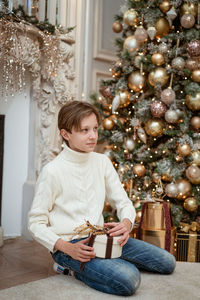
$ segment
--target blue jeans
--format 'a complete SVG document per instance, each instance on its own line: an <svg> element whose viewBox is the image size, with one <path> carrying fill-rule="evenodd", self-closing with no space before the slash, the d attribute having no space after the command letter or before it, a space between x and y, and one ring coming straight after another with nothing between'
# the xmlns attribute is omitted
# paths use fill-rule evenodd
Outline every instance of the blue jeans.
<svg viewBox="0 0 200 300"><path fill-rule="evenodd" d="M134 294L139 286L141 279L139 269L164 274L168 274L172 273L175 267L176 263L174 256L162 249L153 245L137 239L129 238L128 242L123 246L121 258L107 259L96 258L86 263L83 271L80 271L81 262L74 259L60 251L56 251L52 256L56 262L64 267L68 267L75 272L75 277L91 287L102 292L118 295L127 296ZM74 243L80 240L77 239L70 242Z"/></svg>

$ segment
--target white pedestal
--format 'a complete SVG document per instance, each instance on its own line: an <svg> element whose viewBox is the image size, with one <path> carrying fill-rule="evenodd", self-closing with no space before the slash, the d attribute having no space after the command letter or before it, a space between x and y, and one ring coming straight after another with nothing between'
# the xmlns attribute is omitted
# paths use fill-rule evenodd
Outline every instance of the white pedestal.
<svg viewBox="0 0 200 300"><path fill-rule="evenodd" d="M0 247L3 246L3 229L4 228L0 227Z"/></svg>

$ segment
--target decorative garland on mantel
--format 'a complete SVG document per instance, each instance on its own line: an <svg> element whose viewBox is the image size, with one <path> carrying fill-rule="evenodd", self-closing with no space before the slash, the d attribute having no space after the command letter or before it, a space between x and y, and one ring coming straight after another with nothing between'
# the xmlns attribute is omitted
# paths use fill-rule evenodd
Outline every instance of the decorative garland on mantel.
<svg viewBox="0 0 200 300"><path fill-rule="evenodd" d="M48 129L50 126L57 109L58 105L61 105L74 98L71 87L75 76L72 67L72 58L74 54L72 47L74 40L68 33L61 33L57 27L52 35L48 30L42 31L33 24L28 22L17 15L0 12L0 67L1 71L0 86L0 99L6 99L11 95L13 96L25 90L26 80L25 72L27 71L31 74L32 93L33 99L36 100L41 111L41 121L39 150L37 151L41 158L37 170L39 171L41 167L55 155L55 149L50 151L50 139Z"/></svg>

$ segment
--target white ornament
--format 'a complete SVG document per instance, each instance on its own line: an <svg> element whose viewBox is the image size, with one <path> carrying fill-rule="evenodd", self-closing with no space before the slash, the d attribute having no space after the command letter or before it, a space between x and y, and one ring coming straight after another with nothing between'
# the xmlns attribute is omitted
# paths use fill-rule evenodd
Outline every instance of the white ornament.
<svg viewBox="0 0 200 300"><path fill-rule="evenodd" d="M143 128L141 127L139 127L137 131L137 134L141 141L145 143L146 145L147 138L146 134Z"/></svg>
<svg viewBox="0 0 200 300"><path fill-rule="evenodd" d="M135 141L134 140L130 138L126 138L124 142L124 148L130 151L134 150L134 149L136 145Z"/></svg>
<svg viewBox="0 0 200 300"><path fill-rule="evenodd" d="M151 40L155 40L154 39L156 35L156 28L154 27L149 27L147 30L147 32Z"/></svg>
<svg viewBox="0 0 200 300"><path fill-rule="evenodd" d="M165 120L169 123L175 123L179 120L179 116L175 110L169 109L171 110L166 111L165 116Z"/></svg>
<svg viewBox="0 0 200 300"><path fill-rule="evenodd" d="M176 11L174 7L172 7L166 14L169 20L172 21L177 17L177 15Z"/></svg>
<svg viewBox="0 0 200 300"><path fill-rule="evenodd" d="M112 105L112 113L113 113L118 109L120 102L120 96L118 95L116 95L113 100Z"/></svg>
<svg viewBox="0 0 200 300"><path fill-rule="evenodd" d="M165 193L166 193L168 197L175 198L177 196L178 192L178 188L176 184L172 183L168 184L167 184L165 188Z"/></svg>

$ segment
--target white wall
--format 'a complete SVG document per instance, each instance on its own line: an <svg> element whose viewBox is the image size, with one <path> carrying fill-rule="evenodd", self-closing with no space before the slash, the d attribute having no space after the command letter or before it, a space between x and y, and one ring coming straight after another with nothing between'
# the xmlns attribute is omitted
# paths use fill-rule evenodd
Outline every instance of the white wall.
<svg viewBox="0 0 200 300"><path fill-rule="evenodd" d="M25 98L23 94L8 99L6 103L3 99L0 102L0 113L5 115L5 130L4 145L3 180L2 203L2 226L4 230L4 236L17 236L21 235L21 226L22 204L23 185L27 178L28 154L29 125L29 115L30 97ZM29 95L29 88L26 93Z"/></svg>

